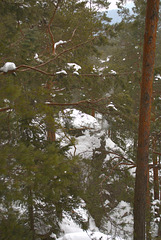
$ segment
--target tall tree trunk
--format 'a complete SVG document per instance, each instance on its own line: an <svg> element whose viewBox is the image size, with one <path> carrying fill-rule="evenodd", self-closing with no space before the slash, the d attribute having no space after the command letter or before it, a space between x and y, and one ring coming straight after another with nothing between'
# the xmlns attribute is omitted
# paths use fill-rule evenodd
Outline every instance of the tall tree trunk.
<svg viewBox="0 0 161 240"><path fill-rule="evenodd" d="M35 240L35 234L34 219L34 215L33 200L32 191L30 187L29 186L28 201L28 210L29 218L30 230L32 234L32 240Z"/></svg>
<svg viewBox="0 0 161 240"><path fill-rule="evenodd" d="M147 0L146 21L145 26L143 57L142 79L141 88L140 110L139 125L138 143L137 160L136 177L135 184L134 209L134 240L145 240L145 226L146 204L147 188L148 166L149 146L150 124L151 109L152 95L152 88L154 68L155 54L156 37L158 17L159 7L159 0Z"/></svg>

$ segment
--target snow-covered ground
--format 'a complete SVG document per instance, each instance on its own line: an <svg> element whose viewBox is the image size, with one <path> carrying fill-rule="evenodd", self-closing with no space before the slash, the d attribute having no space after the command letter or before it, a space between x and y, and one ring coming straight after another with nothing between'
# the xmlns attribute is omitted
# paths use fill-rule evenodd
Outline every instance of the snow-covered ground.
<svg viewBox="0 0 161 240"><path fill-rule="evenodd" d="M87 211L80 206L76 211L79 212L84 219L84 220L89 221L89 226L88 230L85 231L81 229L81 227L73 221L73 220L68 214L64 214L64 217L62 222L60 225L62 232L63 232L61 237L60 237L56 240L101 240L112 240L114 239L111 235L107 235L103 233L101 233L97 227L96 228L95 223L93 219L88 215ZM120 237L115 235L115 240L124 240ZM53 237L55 236L54 234ZM51 236L52 238L52 235Z"/></svg>
<svg viewBox="0 0 161 240"><path fill-rule="evenodd" d="M62 112L60 112L58 120L63 129L67 125L72 129L82 129L81 135L76 137L75 145L71 146L68 152L69 156L78 155L84 158L91 158L94 150L100 148L102 143L102 138L104 142L104 146L106 150L112 149L113 151L117 150L122 151L108 136L108 124L106 120L102 118L101 114L96 114L96 118L79 110L75 109L66 109ZM83 231L74 221L69 215L65 214L62 222L60 225L62 232L62 236L57 240L88 240L92 239L99 240L97 239L108 240L113 240L111 239L120 240L127 239L129 233L132 233L133 229L133 221L132 210L129 203L121 201L116 208L114 208L112 212L109 213L110 221L108 221L104 224L107 234L101 233L95 225L94 221L83 208L79 207L79 213L87 222L87 218L90 222L88 231ZM61 129L57 131L56 136L57 139L61 139L62 145L64 146L70 143L70 135L64 134ZM111 221L116 222L117 226L115 230L111 231L112 226ZM118 225L125 225L123 231ZM109 159L108 155L105 160ZM124 238L125 234L126 238ZM126 235L125 232L128 234Z"/></svg>

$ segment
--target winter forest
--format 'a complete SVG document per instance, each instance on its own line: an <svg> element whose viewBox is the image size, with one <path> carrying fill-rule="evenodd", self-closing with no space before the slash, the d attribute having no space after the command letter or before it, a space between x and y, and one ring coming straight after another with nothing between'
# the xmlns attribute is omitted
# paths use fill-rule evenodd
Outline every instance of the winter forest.
<svg viewBox="0 0 161 240"><path fill-rule="evenodd" d="M117 13L120 20L115 22L108 14L111 1L106 0L0 0L0 9L0 133L0 240L7 240L150 240L161 239L161 191L160 187L161 151L161 46L161 20L159 16L159 0L137 0L129 1L117 0ZM132 7L127 7L130 1Z"/></svg>

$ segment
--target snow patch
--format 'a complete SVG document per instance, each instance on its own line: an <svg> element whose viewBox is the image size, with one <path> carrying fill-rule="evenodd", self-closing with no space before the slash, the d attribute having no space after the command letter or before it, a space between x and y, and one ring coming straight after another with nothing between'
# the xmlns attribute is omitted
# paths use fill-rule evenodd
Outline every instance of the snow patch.
<svg viewBox="0 0 161 240"><path fill-rule="evenodd" d="M40 59L38 54L36 52L34 58L37 62L42 63L44 62Z"/></svg>
<svg viewBox="0 0 161 240"><path fill-rule="evenodd" d="M56 51L57 46L67 43L67 41L60 40L54 44L54 48Z"/></svg>
<svg viewBox="0 0 161 240"><path fill-rule="evenodd" d="M62 237L57 239L58 240L92 240L90 239L99 240L110 240L114 239L109 235L106 235L100 232L92 232L88 231L86 232L79 232L66 234ZM122 238L116 237L115 240L123 240Z"/></svg>
<svg viewBox="0 0 161 240"><path fill-rule="evenodd" d="M9 71L15 70L16 68L16 67L15 63L11 62L6 62L3 67L0 68L0 71L3 72L7 73Z"/></svg>
<svg viewBox="0 0 161 240"><path fill-rule="evenodd" d="M67 75L67 72L65 70L61 70L61 71L56 72L56 74L63 74Z"/></svg>
<svg viewBox="0 0 161 240"><path fill-rule="evenodd" d="M84 113L83 112L76 109L65 109L63 115L61 112L60 115L60 124L61 122L62 126L65 126L66 123L70 124L73 128L87 128L100 129L100 126L98 122L95 118L88 114Z"/></svg>
<svg viewBox="0 0 161 240"><path fill-rule="evenodd" d="M161 79L161 75L159 74L158 73L155 77L156 82L157 81Z"/></svg>

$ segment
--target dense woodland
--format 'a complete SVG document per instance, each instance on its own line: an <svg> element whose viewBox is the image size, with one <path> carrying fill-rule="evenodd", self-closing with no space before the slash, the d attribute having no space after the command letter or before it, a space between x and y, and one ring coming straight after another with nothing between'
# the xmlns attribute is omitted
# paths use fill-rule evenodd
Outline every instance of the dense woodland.
<svg viewBox="0 0 161 240"><path fill-rule="evenodd" d="M100 231L113 236L117 235L125 239L132 239L133 233L133 218L129 222L125 220L128 215L133 216L134 191L138 132L139 108L145 21L146 1L142 0L134 1L133 14L126 8L122 0L118 1L118 10L123 21L112 25L108 16L109 1L101 0L86 1L70 0L25 0L0 0L0 30L0 68L7 62L12 62L16 64L16 69L6 72L0 72L0 194L0 240L31 240L54 239L50 233L54 233L58 238L61 234L60 224L65 213L71 216L84 230L88 229L89 221L85 221L75 210L84 201L84 207L95 222ZM149 158L149 173L147 198L146 239L155 239L156 236L161 237L160 201L160 174L161 142L161 120L160 116L161 104L161 90L160 86L161 72L161 21L158 21L155 68L154 75ZM77 128L72 125L71 117L67 109L76 109L101 121L102 129L94 129L86 126ZM100 144L92 149L91 154L77 154L77 138L86 134L88 130L88 135L96 137L99 133ZM128 206L118 225L117 219L112 216L121 202L126 202ZM114 143L115 147L107 146L107 139ZM97 11L104 7L104 12Z"/></svg>

